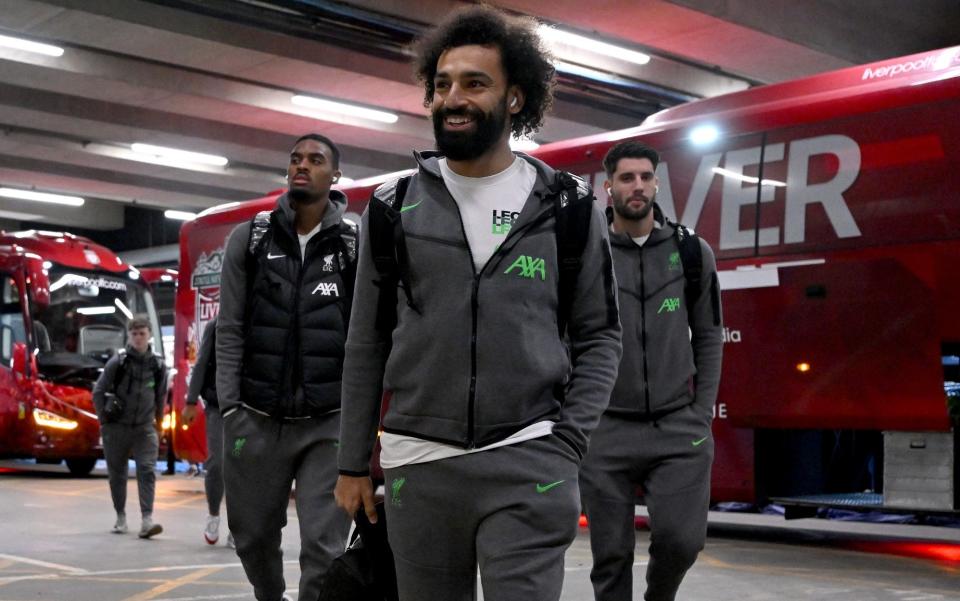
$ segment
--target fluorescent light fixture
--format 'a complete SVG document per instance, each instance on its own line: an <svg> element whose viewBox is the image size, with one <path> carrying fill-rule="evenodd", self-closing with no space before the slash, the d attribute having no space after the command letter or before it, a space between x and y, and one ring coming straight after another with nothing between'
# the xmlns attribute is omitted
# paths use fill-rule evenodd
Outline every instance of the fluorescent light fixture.
<svg viewBox="0 0 960 601"><path fill-rule="evenodd" d="M23 200L52 203L73 206L82 206L85 201L80 197L40 192L2 187L0 190L0 197L4 197Z"/></svg>
<svg viewBox="0 0 960 601"><path fill-rule="evenodd" d="M197 216L195 213L183 211L173 210L165 210L163 215L167 218L177 220L186 221L190 221L194 220Z"/></svg>
<svg viewBox="0 0 960 601"><path fill-rule="evenodd" d="M42 215L12 211L0 210L0 219L8 219L16 221L41 221L46 218Z"/></svg>
<svg viewBox="0 0 960 601"><path fill-rule="evenodd" d="M175 161L179 162L209 165L222 167L227 165L229 161L226 157L195 152L172 148L140 143L133 143L130 148L135 152L152 157L162 161Z"/></svg>
<svg viewBox="0 0 960 601"><path fill-rule="evenodd" d="M82 307L77 309L77 312L83 315L103 315L112 314L116 312L116 306L96 306L94 307Z"/></svg>
<svg viewBox="0 0 960 601"><path fill-rule="evenodd" d="M563 44L586 50L590 52L641 65L649 63L651 59L649 55L622 47L610 44L544 25L539 25L538 30L540 37L552 44Z"/></svg>
<svg viewBox="0 0 960 601"><path fill-rule="evenodd" d="M46 55L53 57L61 57L64 53L64 49L56 46L31 41L19 38L2 35L0 35L0 47L8 48Z"/></svg>
<svg viewBox="0 0 960 601"><path fill-rule="evenodd" d="M160 276L160 280L164 282L168 282L173 281L173 277L174 276L165 274Z"/></svg>
<svg viewBox="0 0 960 601"><path fill-rule="evenodd" d="M779 187L786 187L786 183L774 180L765 179L761 180L756 177L748 176L722 168L716 167L711 171L725 177L729 177L743 182L755 184L760 183L761 185Z"/></svg>
<svg viewBox="0 0 960 601"><path fill-rule="evenodd" d="M133 319L134 316L132 312L119 298L115 298L114 303L127 318L128 319Z"/></svg>
<svg viewBox="0 0 960 601"><path fill-rule="evenodd" d="M291 99L292 104L303 107L342 116L349 116L391 124L396 123L399 118L396 114L385 111L372 109L356 105L328 100L302 95L294 95Z"/></svg>
<svg viewBox="0 0 960 601"><path fill-rule="evenodd" d="M690 139L694 145L704 145L709 144L717 140L719 136L719 131L715 126L709 125L704 125L694 128L691 132Z"/></svg>
<svg viewBox="0 0 960 601"><path fill-rule="evenodd" d="M511 150L519 152L528 152L534 150L541 145L528 137L517 138L511 137L509 144Z"/></svg>

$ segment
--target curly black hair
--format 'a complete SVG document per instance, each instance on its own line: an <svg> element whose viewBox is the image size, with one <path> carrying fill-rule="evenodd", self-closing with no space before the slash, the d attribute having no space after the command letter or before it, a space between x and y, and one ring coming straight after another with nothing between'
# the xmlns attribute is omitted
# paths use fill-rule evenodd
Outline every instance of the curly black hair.
<svg viewBox="0 0 960 601"><path fill-rule="evenodd" d="M429 107L432 103L435 89L434 80L440 55L448 49L469 45L495 46L500 50L502 63L509 85L516 85L523 91L525 100L522 110L511 116L511 131L517 137L531 134L541 127L545 114L553 104L552 92L555 82L555 70L550 53L546 50L536 30L537 22L532 18L511 16L495 8L479 5L456 12L418 41L414 49L416 54L415 69L417 77L425 86L424 106Z"/></svg>

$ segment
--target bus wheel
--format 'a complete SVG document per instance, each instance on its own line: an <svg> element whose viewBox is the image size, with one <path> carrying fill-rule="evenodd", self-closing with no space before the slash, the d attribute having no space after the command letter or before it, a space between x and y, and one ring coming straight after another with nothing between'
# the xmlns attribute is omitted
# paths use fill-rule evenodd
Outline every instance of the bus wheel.
<svg viewBox="0 0 960 601"><path fill-rule="evenodd" d="M79 458L77 459L67 459L66 464L71 474L77 476L86 476L90 474L96 463L96 458Z"/></svg>

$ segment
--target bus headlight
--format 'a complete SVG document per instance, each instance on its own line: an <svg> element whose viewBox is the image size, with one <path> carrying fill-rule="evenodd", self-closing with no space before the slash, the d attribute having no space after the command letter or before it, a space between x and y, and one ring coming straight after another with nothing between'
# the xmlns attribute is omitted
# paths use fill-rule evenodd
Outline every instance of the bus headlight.
<svg viewBox="0 0 960 601"><path fill-rule="evenodd" d="M163 430L169 430L176 427L176 419L173 413L166 413L163 417L162 421L161 426Z"/></svg>
<svg viewBox="0 0 960 601"><path fill-rule="evenodd" d="M39 426L57 429L68 430L75 430L78 426L78 422L63 417L46 410L38 408L33 408L33 416L35 423Z"/></svg>

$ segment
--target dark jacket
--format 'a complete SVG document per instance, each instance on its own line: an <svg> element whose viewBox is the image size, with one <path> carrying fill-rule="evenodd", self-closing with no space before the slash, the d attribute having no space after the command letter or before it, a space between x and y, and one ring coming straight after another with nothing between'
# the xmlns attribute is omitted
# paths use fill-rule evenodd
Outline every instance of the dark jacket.
<svg viewBox="0 0 960 601"><path fill-rule="evenodd" d="M118 353L109 359L94 387L93 396L95 408L102 421L105 394L109 392L117 395L123 403L123 413L113 422L132 426L145 424L161 420L163 413L167 380L167 373L163 358L153 352L151 347L142 355L128 345L123 353Z"/></svg>
<svg viewBox="0 0 960 601"><path fill-rule="evenodd" d="M554 432L582 457L589 437L608 401L620 354L620 326L617 318L615 288L604 216L595 206L569 321L570 351L559 335L557 319L558 289L557 249L552 197L545 192L556 176L550 166L521 154L539 172L536 183L511 231L478 275L475 270L458 209L439 173L437 154L416 155L421 168L409 183L402 214L413 298L418 310L408 307L404 294L398 294L397 325L390 338L375 329L378 296L377 277L368 243L360 245L355 299L346 353L339 467L343 473L361 474L366 471L378 423L382 385L393 392L383 423L385 431L471 448L494 443L539 420L556 420ZM528 273L515 267L521 260L544 267Z"/></svg>
<svg viewBox="0 0 960 601"><path fill-rule="evenodd" d="M323 217L320 231L309 241L303 259L294 225L295 214L286 195L279 198L259 253L253 258L248 252L251 223L241 224L230 234L222 270L216 346L218 369L216 381L221 411L226 412L242 403L276 417L305 417L339 410L343 353L352 292L347 285L353 265L346 261L346 250L342 238L342 218L346 205L346 197L338 191L331 191L328 207Z"/></svg>
<svg viewBox="0 0 960 601"><path fill-rule="evenodd" d="M655 216L661 227L654 229L643 246L638 246L626 233L611 233L610 239L618 285L621 322L623 327L623 353L618 376L607 412L637 419L653 419L694 402L702 416L711 416L719 385L723 345L719 287L714 255L708 244L700 239L702 258L701 290L695 305L688 308L684 292L685 279L674 227L665 221L657 206Z"/></svg>
<svg viewBox="0 0 960 601"><path fill-rule="evenodd" d="M216 354L215 350L216 330L216 319L209 322L204 329L196 362L191 373L186 404L195 405L200 397L204 398L205 405L209 408L219 410L218 399L216 387Z"/></svg>

